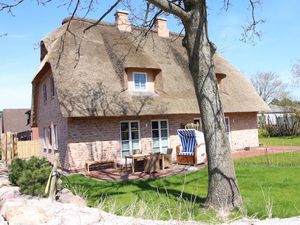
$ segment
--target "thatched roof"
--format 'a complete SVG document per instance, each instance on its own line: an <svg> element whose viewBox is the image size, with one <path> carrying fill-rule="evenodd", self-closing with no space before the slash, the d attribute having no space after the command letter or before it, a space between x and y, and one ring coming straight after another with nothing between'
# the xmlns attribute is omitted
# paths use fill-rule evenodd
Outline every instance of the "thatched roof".
<svg viewBox="0 0 300 225"><path fill-rule="evenodd" d="M51 33L41 42L48 54L42 60L39 71L33 81L33 118L34 116L36 95L38 94L36 88L47 67L52 70L61 111L64 117L104 116L139 115L175 114L198 114L199 110L190 73L188 69L188 60L185 50L182 46L182 38L173 35L169 38L160 38L156 32L151 32L149 36L141 42L141 30L135 27L131 33L125 32L120 32L115 25L104 23L98 25L88 30L84 34L83 30L91 24L88 20L75 19L69 24L65 21L61 27ZM225 112L254 112L268 110L268 107L257 94L254 89L241 73L220 56L216 55L215 60L215 72L221 74L222 79L221 98ZM128 68L147 69L152 69L155 75L155 94L145 93L132 93L128 91L126 73ZM70 32L65 32L68 25Z"/></svg>

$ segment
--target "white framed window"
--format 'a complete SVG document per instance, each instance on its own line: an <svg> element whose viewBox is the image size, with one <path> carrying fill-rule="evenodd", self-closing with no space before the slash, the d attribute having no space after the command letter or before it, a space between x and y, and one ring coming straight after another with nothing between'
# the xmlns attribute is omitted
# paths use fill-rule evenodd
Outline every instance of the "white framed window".
<svg viewBox="0 0 300 225"><path fill-rule="evenodd" d="M43 131L43 145L44 149L47 149L48 143L47 138L48 140L47 128L44 128Z"/></svg>
<svg viewBox="0 0 300 225"><path fill-rule="evenodd" d="M126 155L131 155L134 149L135 150L140 150L140 126L139 121L123 121L120 123L121 147L121 155L123 159Z"/></svg>
<svg viewBox="0 0 300 225"><path fill-rule="evenodd" d="M225 117L225 129L228 134L230 131L230 121L229 117Z"/></svg>
<svg viewBox="0 0 300 225"><path fill-rule="evenodd" d="M52 97L56 96L55 95L55 90L54 81L53 77L51 77L50 82L51 96Z"/></svg>
<svg viewBox="0 0 300 225"><path fill-rule="evenodd" d="M56 149L57 151L58 147L58 129L57 125L54 125L53 128L54 134L54 138L53 145L54 149Z"/></svg>
<svg viewBox="0 0 300 225"><path fill-rule="evenodd" d="M48 128L48 133L49 147L50 149L52 146L52 130L50 125Z"/></svg>
<svg viewBox="0 0 300 225"><path fill-rule="evenodd" d="M169 135L168 120L153 120L152 122L151 120L152 138L152 146L153 152L157 152L166 153L169 146Z"/></svg>
<svg viewBox="0 0 300 225"><path fill-rule="evenodd" d="M43 98L45 104L47 101L47 87L46 83L44 84L43 85Z"/></svg>
<svg viewBox="0 0 300 225"><path fill-rule="evenodd" d="M136 91L142 91L146 90L147 86L147 73L141 72L135 72L133 73L134 89Z"/></svg>

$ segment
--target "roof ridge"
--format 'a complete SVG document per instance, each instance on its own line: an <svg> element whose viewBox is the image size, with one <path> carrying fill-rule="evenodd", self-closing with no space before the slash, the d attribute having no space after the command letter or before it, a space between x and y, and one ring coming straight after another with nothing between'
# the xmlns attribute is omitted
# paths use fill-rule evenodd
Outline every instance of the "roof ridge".
<svg viewBox="0 0 300 225"><path fill-rule="evenodd" d="M72 17L73 16L68 16L63 19L61 24L63 25L71 20L86 22L92 24L94 24L98 22L98 21L94 19L84 18L76 16ZM97 25L115 26L115 23L104 21L100 21ZM182 32L178 33L179 32L175 32L169 31L170 35L182 37L185 35ZM147 28L146 28L132 24L130 25L136 30L147 30ZM151 32L157 33L157 31L156 31L152 29L148 30Z"/></svg>

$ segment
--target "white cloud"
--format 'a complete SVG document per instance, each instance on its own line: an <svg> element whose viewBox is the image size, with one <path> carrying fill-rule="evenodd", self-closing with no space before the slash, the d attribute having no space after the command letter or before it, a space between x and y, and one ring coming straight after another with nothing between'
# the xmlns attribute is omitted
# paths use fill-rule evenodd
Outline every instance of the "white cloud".
<svg viewBox="0 0 300 225"><path fill-rule="evenodd" d="M29 39L30 37L30 35L26 34L10 34L8 33L7 37L10 38L21 40Z"/></svg>

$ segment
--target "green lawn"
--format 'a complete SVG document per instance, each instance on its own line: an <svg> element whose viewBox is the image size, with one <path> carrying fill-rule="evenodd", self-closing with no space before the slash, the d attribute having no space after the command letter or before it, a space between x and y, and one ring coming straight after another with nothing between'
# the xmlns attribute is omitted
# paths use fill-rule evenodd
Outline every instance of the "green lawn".
<svg viewBox="0 0 300 225"><path fill-rule="evenodd" d="M127 182L105 182L93 180L80 175L76 175L68 177L70 183L68 186L72 188L75 193L83 195L88 201L89 205L94 206L100 205L103 209L120 215L136 216L145 218L162 219L170 219L185 220L189 219L214 222L217 222L215 215L212 211L209 212L199 207L200 203L203 202L207 192L207 170L201 170L201 171L153 180L138 180ZM235 161L237 177L244 203L244 207L242 215L253 216L260 218L264 218L270 215L270 211L273 217L278 217L282 218L300 215L300 152L287 153L243 159ZM63 183L68 184L65 178Z"/></svg>
<svg viewBox="0 0 300 225"><path fill-rule="evenodd" d="M279 137L259 138L259 142L261 143L265 146L300 146L300 136L290 136L286 137Z"/></svg>

